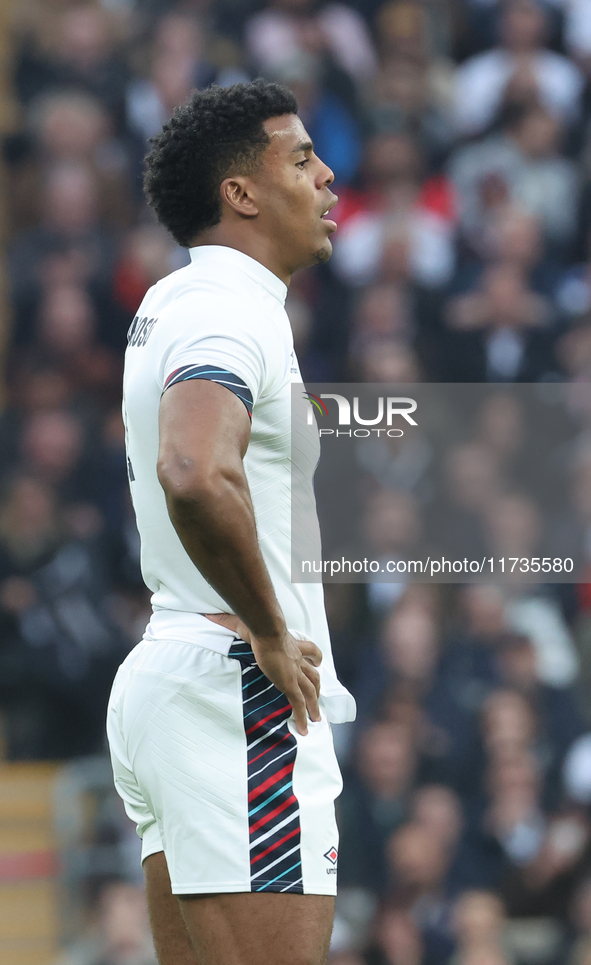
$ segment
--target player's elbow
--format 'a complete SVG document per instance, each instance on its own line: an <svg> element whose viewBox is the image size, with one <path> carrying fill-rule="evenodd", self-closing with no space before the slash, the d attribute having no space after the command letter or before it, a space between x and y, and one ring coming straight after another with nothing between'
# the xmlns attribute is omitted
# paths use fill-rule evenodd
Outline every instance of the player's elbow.
<svg viewBox="0 0 591 965"><path fill-rule="evenodd" d="M168 503L183 507L208 504L219 500L229 485L235 484L234 473L227 467L195 463L191 458L160 456L157 466L158 478L165 493Z"/></svg>
<svg viewBox="0 0 591 965"><path fill-rule="evenodd" d="M158 478L167 498L184 502L190 501L198 497L209 488L208 479L209 473L199 466L190 457L184 457L174 454L161 454L158 459L157 468Z"/></svg>

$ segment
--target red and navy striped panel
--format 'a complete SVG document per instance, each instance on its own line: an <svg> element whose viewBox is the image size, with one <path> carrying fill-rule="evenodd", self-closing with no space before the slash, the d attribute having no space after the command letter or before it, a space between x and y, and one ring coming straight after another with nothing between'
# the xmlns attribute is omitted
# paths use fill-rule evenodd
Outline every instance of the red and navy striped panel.
<svg viewBox="0 0 591 965"><path fill-rule="evenodd" d="M230 371L214 365L206 364L202 365L185 365L173 371L166 380L163 391L165 391L173 385L179 382L197 379L212 381L225 386L237 396L245 405L248 415L252 419L253 398L249 388L244 381Z"/></svg>
<svg viewBox="0 0 591 965"><path fill-rule="evenodd" d="M291 707L284 694L280 692L258 668L250 644L237 640L230 649L228 656L239 660L242 670L243 715L248 757L248 787L251 881L251 891L303 893L302 866L301 862L299 805L293 790L293 772L297 750L297 741L286 723L291 714Z"/></svg>

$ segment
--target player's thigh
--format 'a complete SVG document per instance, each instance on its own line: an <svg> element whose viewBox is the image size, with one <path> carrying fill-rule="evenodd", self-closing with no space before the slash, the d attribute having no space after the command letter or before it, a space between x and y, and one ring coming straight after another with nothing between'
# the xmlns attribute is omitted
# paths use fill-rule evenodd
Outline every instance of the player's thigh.
<svg viewBox="0 0 591 965"><path fill-rule="evenodd" d="M334 914L334 900L333 896L251 892L231 894L184 896L179 899L182 914L196 950L199 965L326 965Z"/></svg>
<svg viewBox="0 0 591 965"><path fill-rule="evenodd" d="M160 965L202 965L195 952L179 906L178 898L172 894L169 874L164 852L157 852L146 858L143 865L150 922L154 944Z"/></svg>
<svg viewBox="0 0 591 965"><path fill-rule="evenodd" d="M334 898L328 896L251 893L179 897L172 895L167 864L162 851L148 857L143 864L151 927L160 965L278 965L324 965L327 957L334 915Z"/></svg>

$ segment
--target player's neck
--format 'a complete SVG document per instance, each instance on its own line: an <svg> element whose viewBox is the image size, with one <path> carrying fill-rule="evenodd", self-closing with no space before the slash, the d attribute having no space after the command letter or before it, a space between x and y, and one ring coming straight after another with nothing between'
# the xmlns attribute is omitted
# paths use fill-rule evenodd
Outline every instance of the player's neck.
<svg viewBox="0 0 591 965"><path fill-rule="evenodd" d="M264 238L252 231L248 236L244 233L230 230L222 224L218 224L213 228L203 232L193 241L192 247L198 247L208 245L217 245L232 248L242 252L257 261L279 278L285 285L289 287L292 272L281 265L277 253L277 248L272 239Z"/></svg>

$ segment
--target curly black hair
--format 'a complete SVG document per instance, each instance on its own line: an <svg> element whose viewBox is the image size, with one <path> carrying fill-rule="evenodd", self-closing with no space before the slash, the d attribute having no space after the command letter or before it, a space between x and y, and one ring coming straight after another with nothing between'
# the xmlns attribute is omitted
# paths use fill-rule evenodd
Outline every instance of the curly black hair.
<svg viewBox="0 0 591 965"><path fill-rule="evenodd" d="M219 223L222 215L219 187L223 179L231 174L252 174L261 162L262 155L270 140L263 126L264 121L274 117L297 112L298 106L293 93L284 86L258 79L250 83L239 83L227 88L215 86L194 93L188 103L177 108L162 130L151 142L152 148L146 157L145 193L158 218L182 247L189 247L198 233Z"/></svg>

